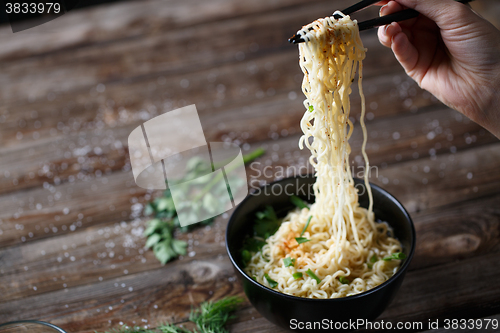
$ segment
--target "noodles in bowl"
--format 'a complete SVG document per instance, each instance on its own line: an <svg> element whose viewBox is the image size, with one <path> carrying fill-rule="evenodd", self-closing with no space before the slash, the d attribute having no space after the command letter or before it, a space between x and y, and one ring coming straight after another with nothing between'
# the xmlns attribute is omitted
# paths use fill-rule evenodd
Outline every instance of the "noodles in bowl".
<svg viewBox="0 0 500 333"><path fill-rule="evenodd" d="M350 105L349 96L357 69L359 73L358 85L361 97L361 124L364 136L362 151L365 161L365 171L369 170L369 163L365 152L366 140L366 128L363 120L365 109L361 83L362 79L362 61L366 54L360 38L357 23L337 11L343 17L338 20L332 17L316 20L299 31L306 42L299 45L300 66L304 74L302 89L306 97L304 103L306 110L300 124L303 134L299 142L300 149L305 145L311 152L310 162L315 168L316 181L314 187L315 202L311 205L301 204L286 215L274 234L265 237L257 234L250 242L253 250L244 250L245 272L260 283L283 293L295 296L320 299L346 297L364 292L378 286L396 273L404 256L401 244L393 235L391 227L386 223L376 223L373 211L373 200L367 172L365 172L365 185L369 200L368 208L361 207L358 201L358 194L349 166L349 155L351 150L348 140L352 133L353 125L350 119ZM259 249L254 248L257 241L262 245Z"/></svg>

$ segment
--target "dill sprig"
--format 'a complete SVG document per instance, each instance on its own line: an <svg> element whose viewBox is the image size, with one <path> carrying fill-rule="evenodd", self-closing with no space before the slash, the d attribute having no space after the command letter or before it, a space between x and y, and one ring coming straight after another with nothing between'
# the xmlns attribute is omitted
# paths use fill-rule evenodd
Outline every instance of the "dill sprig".
<svg viewBox="0 0 500 333"><path fill-rule="evenodd" d="M239 304L244 301L241 297L234 296L230 297L227 297L215 302L203 302L198 310L191 311L190 320L196 324L201 333L226 333L225 324L234 317L230 314L235 311Z"/></svg>
<svg viewBox="0 0 500 333"><path fill-rule="evenodd" d="M118 329L113 329L110 331L106 331L103 333L157 333L158 331L164 333L226 333L228 332L225 326L230 319L235 317L231 315L244 300L243 298L236 296L229 296L214 302L211 301L202 303L199 309L192 309L190 313L189 320L195 323L198 328L193 331L168 323L161 324L155 329L150 329L142 328L137 326L133 327L124 326Z"/></svg>

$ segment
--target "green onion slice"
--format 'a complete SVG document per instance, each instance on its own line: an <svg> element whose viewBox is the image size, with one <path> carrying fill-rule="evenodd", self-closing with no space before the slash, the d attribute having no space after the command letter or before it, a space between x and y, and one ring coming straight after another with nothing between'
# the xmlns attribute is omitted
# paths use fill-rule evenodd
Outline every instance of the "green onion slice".
<svg viewBox="0 0 500 333"><path fill-rule="evenodd" d="M312 216L310 216L307 221L306 224L303 229L300 235L300 237L302 237L309 225L312 218Z"/></svg>
<svg viewBox="0 0 500 333"><path fill-rule="evenodd" d="M339 280L342 284L349 284L350 282L346 277L342 276L341 277L340 275Z"/></svg>
<svg viewBox="0 0 500 333"><path fill-rule="evenodd" d="M294 258L287 257L283 259L283 262L286 268L287 267L294 266L295 260Z"/></svg>
<svg viewBox="0 0 500 333"><path fill-rule="evenodd" d="M320 284L321 283L321 279L319 279L319 277L310 269L309 268L306 272L306 274L310 276L312 278L316 280L317 284Z"/></svg>
<svg viewBox="0 0 500 333"><path fill-rule="evenodd" d="M278 284L279 283L270 278L268 274L266 273L265 272L264 276L267 281L268 281L269 285L273 288L277 287Z"/></svg>
<svg viewBox="0 0 500 333"><path fill-rule="evenodd" d="M384 261L389 261L394 259L395 260L402 260L406 259L406 255L404 253L398 252L396 253L394 253L389 256L383 258Z"/></svg>
<svg viewBox="0 0 500 333"><path fill-rule="evenodd" d="M295 240L296 240L298 244L300 244L310 241L309 239L302 237L296 237Z"/></svg>

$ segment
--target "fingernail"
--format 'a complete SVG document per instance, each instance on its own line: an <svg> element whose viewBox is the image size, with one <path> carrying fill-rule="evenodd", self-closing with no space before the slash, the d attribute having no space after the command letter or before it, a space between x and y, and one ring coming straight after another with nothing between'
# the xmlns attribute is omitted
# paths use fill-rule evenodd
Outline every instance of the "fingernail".
<svg viewBox="0 0 500 333"><path fill-rule="evenodd" d="M392 24L388 24L390 25L387 25L385 30L385 34L391 37L392 37L392 36L395 32L395 28Z"/></svg>
<svg viewBox="0 0 500 333"><path fill-rule="evenodd" d="M388 4L385 5L381 7L379 12L379 16L384 16L385 14L385 12L388 6Z"/></svg>
<svg viewBox="0 0 500 333"><path fill-rule="evenodd" d="M385 30L384 31L385 35L388 35L389 29L391 26L390 24L385 26Z"/></svg>

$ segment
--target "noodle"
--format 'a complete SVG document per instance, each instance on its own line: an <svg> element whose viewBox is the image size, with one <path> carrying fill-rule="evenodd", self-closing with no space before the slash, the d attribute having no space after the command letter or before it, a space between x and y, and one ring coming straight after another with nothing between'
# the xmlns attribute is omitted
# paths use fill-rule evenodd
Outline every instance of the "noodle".
<svg viewBox="0 0 500 333"><path fill-rule="evenodd" d="M382 283L396 272L400 264L399 260L384 261L379 259L402 250L400 243L389 235L393 232L386 223L375 223L371 190L368 181L369 162L365 151L367 134L364 122L365 104L362 88L362 61L366 54L360 38L357 23L341 13L335 12L343 17L338 20L332 17L317 20L304 27L299 33L306 42L299 44L300 66L304 74L302 89L306 97L304 104L306 110L300 124L303 134L298 145L302 150L305 145L311 152L310 163L314 166L317 179L313 187L316 200L309 208L296 209L288 213L276 233L265 240L265 244L259 252L253 253L245 271L263 285L270 286L268 278L278 283L275 289L283 293L307 298L336 298L361 293ZM359 206L357 193L349 166L350 147L348 140L353 130L353 124L349 118L350 110L349 96L357 67L359 71L358 82L362 106L361 123L364 139L361 151L366 161L365 185L370 201L368 209ZM296 241L311 215L310 224L303 235L308 241L300 244ZM284 257L295 258L294 264L285 268ZM302 277L294 278L293 273L302 273ZM317 282L314 275L322 281Z"/></svg>

